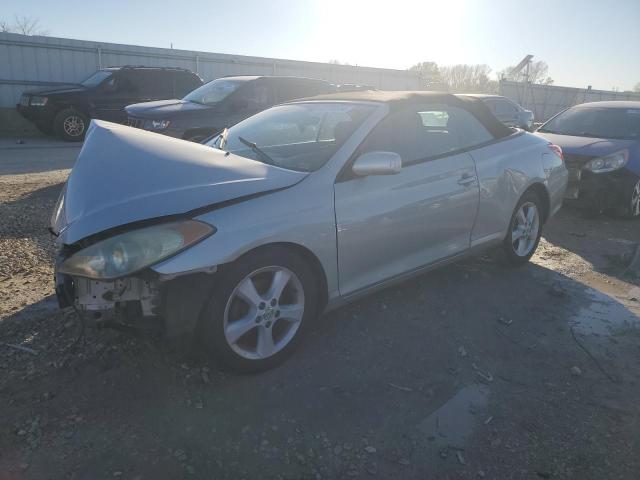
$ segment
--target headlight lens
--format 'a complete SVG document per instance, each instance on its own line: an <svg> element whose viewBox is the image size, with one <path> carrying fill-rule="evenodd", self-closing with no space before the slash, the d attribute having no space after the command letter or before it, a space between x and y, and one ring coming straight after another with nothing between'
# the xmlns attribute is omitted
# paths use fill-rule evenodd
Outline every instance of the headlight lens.
<svg viewBox="0 0 640 480"><path fill-rule="evenodd" d="M48 98L43 96L32 96L30 100L30 105L33 106L44 106L48 103Z"/></svg>
<svg viewBox="0 0 640 480"><path fill-rule="evenodd" d="M58 271L73 276L77 276L100 280L109 280L128 275L152 265L173 255L214 233L215 228L203 222L192 220L177 222L152 226L120 234L96 243L75 253L61 264Z"/></svg>
<svg viewBox="0 0 640 480"><path fill-rule="evenodd" d="M146 122L146 127L147 129L156 130L164 130L169 127L171 121L167 120L149 120L147 121Z"/></svg>
<svg viewBox="0 0 640 480"><path fill-rule="evenodd" d="M605 173L620 169L626 165L628 158L628 152L624 150L604 157L600 157L592 159L584 167L594 173Z"/></svg>

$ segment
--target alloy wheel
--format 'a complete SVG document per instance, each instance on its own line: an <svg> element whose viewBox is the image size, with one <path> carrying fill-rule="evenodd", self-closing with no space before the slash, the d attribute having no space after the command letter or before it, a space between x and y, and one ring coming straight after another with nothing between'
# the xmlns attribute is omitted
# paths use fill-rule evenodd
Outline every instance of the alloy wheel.
<svg viewBox="0 0 640 480"><path fill-rule="evenodd" d="M540 226L540 218L537 206L532 202L527 202L522 204L517 213L515 219L511 234L511 240L514 253L521 257L525 257L530 254L536 243Z"/></svg>
<svg viewBox="0 0 640 480"><path fill-rule="evenodd" d="M272 266L259 269L249 274L240 281L228 298L224 312L223 326L225 338L229 346L239 355L246 359L261 360L273 356L287 346L294 337L300 326L303 318L305 305L304 292L300 279L289 269L278 266Z"/></svg>
<svg viewBox="0 0 640 480"><path fill-rule="evenodd" d="M64 132L68 135L72 137L77 137L83 134L85 129L85 125L84 121L80 116L76 115L69 115L64 119L63 126Z"/></svg>

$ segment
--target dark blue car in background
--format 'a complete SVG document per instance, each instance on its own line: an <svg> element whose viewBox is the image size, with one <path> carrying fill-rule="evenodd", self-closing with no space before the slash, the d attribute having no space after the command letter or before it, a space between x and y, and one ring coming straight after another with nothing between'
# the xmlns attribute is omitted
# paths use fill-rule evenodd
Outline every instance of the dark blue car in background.
<svg viewBox="0 0 640 480"><path fill-rule="evenodd" d="M581 104L565 110L549 120L537 130L537 134L562 148L566 165L570 175L566 198L575 200L600 212L604 212L627 218L640 218L640 101L607 101Z"/></svg>

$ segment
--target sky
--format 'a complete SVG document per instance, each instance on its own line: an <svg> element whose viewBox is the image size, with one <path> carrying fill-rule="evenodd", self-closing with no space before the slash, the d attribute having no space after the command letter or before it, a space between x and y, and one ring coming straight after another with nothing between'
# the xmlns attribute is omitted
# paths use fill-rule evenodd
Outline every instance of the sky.
<svg viewBox="0 0 640 480"><path fill-rule="evenodd" d="M640 82L640 0L439 0L393 0L384 2L352 0L181 0L69 0L58 0L53 9L51 0L0 0L0 18L11 22L16 14L36 17L51 36L128 44L215 52L324 62L334 60L365 66L405 69L418 62L433 61L443 66L461 63L488 64L495 73L517 63L527 54L546 62L556 85L627 90Z"/></svg>

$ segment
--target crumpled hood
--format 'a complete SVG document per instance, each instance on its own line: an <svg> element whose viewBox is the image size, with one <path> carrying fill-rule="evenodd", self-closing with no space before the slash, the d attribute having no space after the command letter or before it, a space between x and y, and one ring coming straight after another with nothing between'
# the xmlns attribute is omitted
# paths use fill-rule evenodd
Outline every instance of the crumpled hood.
<svg viewBox="0 0 640 480"><path fill-rule="evenodd" d="M535 134L561 147L564 153L569 154L596 157L605 156L623 149L627 149L633 147L636 142L632 140L615 140L598 138L562 135L540 132L536 132Z"/></svg>
<svg viewBox="0 0 640 480"><path fill-rule="evenodd" d="M163 100L133 104L125 107L127 114L135 117L159 119L169 119L181 114L194 111L210 110L211 107L193 102L175 99L173 100Z"/></svg>
<svg viewBox="0 0 640 480"><path fill-rule="evenodd" d="M92 120L84 145L71 172L61 198L52 219L52 229L59 234L58 243L70 244L105 230L139 221L180 214L226 201L290 186L299 182L309 174L283 169L198 144L99 120Z"/></svg>

